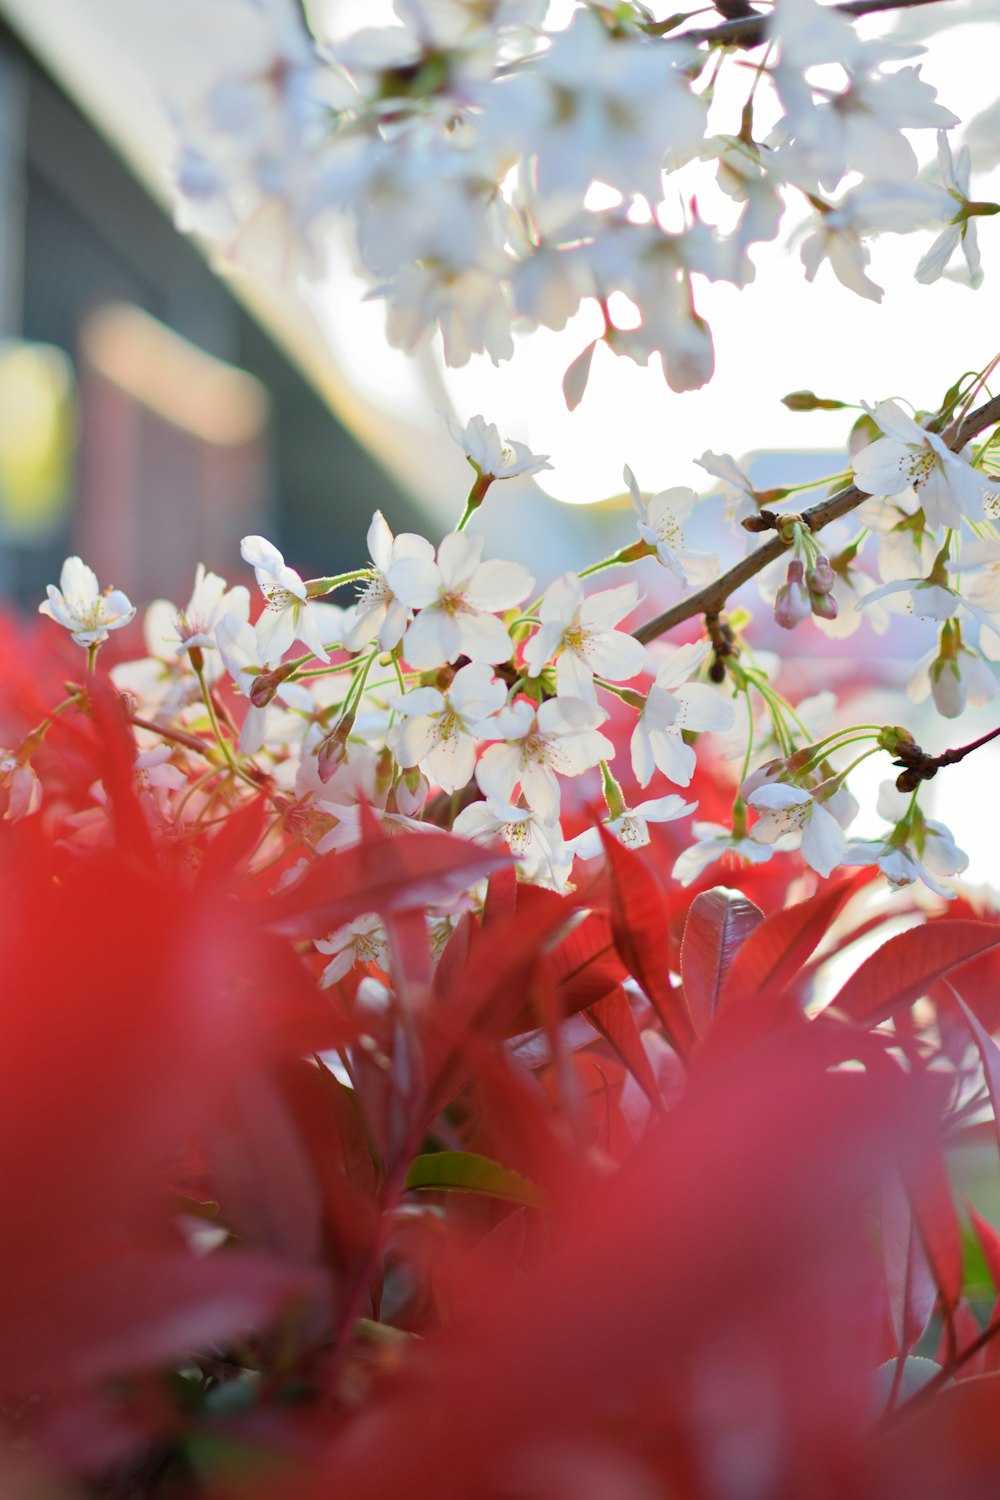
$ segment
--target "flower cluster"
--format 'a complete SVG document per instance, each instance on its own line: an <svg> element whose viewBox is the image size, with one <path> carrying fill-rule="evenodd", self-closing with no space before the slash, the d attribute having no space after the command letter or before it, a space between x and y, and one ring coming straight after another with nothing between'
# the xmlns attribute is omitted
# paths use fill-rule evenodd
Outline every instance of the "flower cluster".
<svg viewBox="0 0 1000 1500"><path fill-rule="evenodd" d="M521 881L567 893L582 879L578 866L602 852L599 825L626 847L649 845L652 825L680 823L699 809L674 788L698 787L699 745L706 734L728 737L728 755L742 759L729 823L696 822L689 838L673 831L674 877L687 884L720 859L758 864L792 848L823 878L839 867L874 865L895 888L921 881L939 895L966 864L949 833L919 806L919 786L938 766L898 727L834 721L832 693L791 704L776 682L776 670L746 639L749 616L706 611L704 633L679 645L656 641L634 620L642 598L637 579L602 587L602 573L655 561L676 585L691 588L718 564L685 550L679 527L700 502L693 491L665 491L646 499L626 468L638 538L581 573L564 572L533 598L536 582L522 564L483 557L483 539L466 528L493 484L546 463L478 418L452 432L476 473L457 527L436 545L418 534L394 535L380 512L371 519L368 563L344 575L303 578L263 536L244 537L241 555L254 571L261 606L254 612L249 591L201 568L183 609L158 600L145 615L146 658L111 668L137 727L140 751L132 773L147 816L180 839L224 801L265 793L272 810L275 859L291 831L305 861L357 845L373 822L388 833L445 826L476 844L507 847ZM777 624L790 628L812 614L822 626L838 620L837 591L860 595L854 614L903 598L941 623L937 648L920 665L916 687L947 715L992 696L996 681L969 636L973 624L1000 637L999 566L983 560L962 593L948 561L975 520L984 539L983 496L996 488L980 461L888 401L861 419L883 434L855 453L853 504L865 515L867 534L832 556L821 550L808 511L784 515L767 509L791 492L756 493L732 460L705 454L704 465L741 493L740 511L773 528L792 557L774 603ZM72 557L42 608L87 649L90 672L103 642L136 613L120 591L101 592L92 571ZM847 784L857 764L878 753L902 756L906 794L897 805L885 791L878 806L891 825L882 838L850 838L858 805ZM367 913L332 932L313 933L331 985L353 967L383 971L387 938ZM32 765L54 715L2 759L7 821L32 816L46 794ZM867 537L888 572L900 564L890 538L902 527L915 556L925 544L933 561L927 577L859 587L857 559ZM469 887L430 914L445 934L483 892ZM72 837L98 838L107 792L97 784ZM86 705L87 687L77 686L63 707ZM697 613L698 594L679 618Z"/></svg>
<svg viewBox="0 0 1000 1500"><path fill-rule="evenodd" d="M711 378L714 360L711 332L695 306L694 285L699 276L743 286L755 277L749 247L776 238L787 213L807 202L811 217L796 229L808 278L826 260L843 285L874 301L883 293L867 274L869 238L937 225L940 237L916 268L919 281L934 281L961 247L972 283L980 279L975 221L994 207L970 199L968 153L953 160L947 134L959 122L910 59L923 49L858 36L853 18L815 0L784 0L742 36L700 26L701 11L660 23L643 4L579 5L562 31L548 21L545 0L508 4L395 0L397 24L337 39L306 33L296 5L235 0L223 34L206 13L202 28L211 86L173 87L167 105L177 137L175 185L178 221L223 243L230 255L274 272L298 260L318 272L335 222L351 236L356 260L387 307L389 340L408 350L439 329L447 363L460 366L479 351L500 362L513 354L512 327L561 329L586 298L604 310L603 344L614 354L645 364L656 355L673 390L690 390ZM711 171L734 212L707 223L698 208L699 185ZM937 131L938 181L920 179L910 135ZM583 399L596 340L571 363L564 387L571 407ZM640 312L639 326L617 326L611 311L620 293ZM708 116L723 83L735 94L731 123Z"/></svg>

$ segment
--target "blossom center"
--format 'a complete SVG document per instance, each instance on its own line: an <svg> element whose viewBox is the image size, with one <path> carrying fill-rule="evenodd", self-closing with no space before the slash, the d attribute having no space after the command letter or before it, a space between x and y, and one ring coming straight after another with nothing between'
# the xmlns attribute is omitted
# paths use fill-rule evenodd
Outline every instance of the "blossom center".
<svg viewBox="0 0 1000 1500"><path fill-rule="evenodd" d="M268 609L279 612L290 608L294 608L302 602L288 589L276 584L261 585L261 591L264 597Z"/></svg>
<svg viewBox="0 0 1000 1500"><path fill-rule="evenodd" d="M900 471L908 475L913 489L918 489L928 481L935 466L936 456L930 447L925 447L919 450L912 450L900 460Z"/></svg>

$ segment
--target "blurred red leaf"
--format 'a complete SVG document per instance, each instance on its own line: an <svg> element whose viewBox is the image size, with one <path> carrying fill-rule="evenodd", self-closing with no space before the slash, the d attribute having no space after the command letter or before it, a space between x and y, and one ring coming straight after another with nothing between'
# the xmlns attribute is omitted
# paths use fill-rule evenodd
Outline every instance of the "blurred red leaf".
<svg viewBox="0 0 1000 1500"><path fill-rule="evenodd" d="M744 1021L756 1030L768 1030L799 1013L794 992L789 992L794 980L828 930L834 918L856 888L858 882L853 878L823 886L817 894L808 900L770 915L752 931L739 950L725 980L719 1004L720 1012L739 1007Z"/></svg>
<svg viewBox="0 0 1000 1500"><path fill-rule="evenodd" d="M897 1357L903 1360L921 1338L929 1323L937 1297L937 1287L921 1241L915 1229L909 1200L899 1177L894 1173L889 1175L882 1189L880 1222L882 1258L889 1309Z"/></svg>
<svg viewBox="0 0 1000 1500"><path fill-rule="evenodd" d="M1000 928L995 924L957 918L924 924L891 937L854 972L830 1005L853 1020L872 1027L887 1019L898 1009L909 1006L924 995L934 982L969 960L1000 947Z"/></svg>
<svg viewBox="0 0 1000 1500"><path fill-rule="evenodd" d="M870 1345L854 1314L871 1268L867 1198L881 1171L903 1150L927 1101L894 1070L838 1070L854 1039L823 1027L803 1027L761 1038L751 1061L735 1056L713 1074L693 1078L677 1110L653 1128L617 1174L592 1188L561 1222L554 1249L519 1280L500 1287L474 1320L411 1351L409 1373L335 1436L327 1461L295 1493L326 1497L333 1488L362 1500L406 1491L415 1500L463 1500L507 1487L548 1494L581 1493L579 1459L597 1446L612 1493L671 1493L698 1496L736 1492L710 1481L719 1452L740 1453L747 1431L753 1432L755 1495L833 1494L828 1476L843 1473L868 1440Z"/></svg>
<svg viewBox="0 0 1000 1500"><path fill-rule="evenodd" d="M657 1013L669 1041L682 1056L688 1053L694 1038L694 1029L683 993L670 978L670 937L668 908L657 881L641 856L625 847L600 824L599 831L607 860L611 919L615 947L626 968L642 987Z"/></svg>
<svg viewBox="0 0 1000 1500"><path fill-rule="evenodd" d="M510 854L483 848L437 830L416 833L404 832L391 837L367 835L360 844L318 858L296 883L259 904L259 920L271 930L293 936L317 937L369 911L384 914L415 910L456 895L483 876L508 865Z"/></svg>
<svg viewBox="0 0 1000 1500"><path fill-rule="evenodd" d="M616 948L607 914L602 911L587 911L544 955L546 976L556 990L555 1014L562 1019L596 1003L614 990L625 976L625 970Z"/></svg>
<svg viewBox="0 0 1000 1500"><path fill-rule="evenodd" d="M615 1051L657 1111L663 1111L663 1102L657 1082L638 1029L627 993L620 986L607 996L586 1009L584 1013L598 1032Z"/></svg>
<svg viewBox="0 0 1000 1500"><path fill-rule="evenodd" d="M74 1384L125 1375L245 1334L274 1320L295 1303L325 1294L324 1281L314 1274L249 1251L217 1252L200 1259L183 1250L146 1245L78 1264L57 1283L39 1286L6 1311L2 1333L4 1353L0 1382L7 1392L22 1394L47 1386L57 1390Z"/></svg>
<svg viewBox="0 0 1000 1500"><path fill-rule="evenodd" d="M962 1234L940 1145L927 1132L920 1144L919 1158L911 1160L904 1174L917 1230L944 1309L949 1314L958 1306L964 1282Z"/></svg>
<svg viewBox="0 0 1000 1500"><path fill-rule="evenodd" d="M981 1059L985 1079L994 1113L994 1124L1000 1138L1000 1047L995 1040L983 1027L973 1012L960 996L953 990L956 1001L966 1021Z"/></svg>
<svg viewBox="0 0 1000 1500"><path fill-rule="evenodd" d="M722 886L696 895L689 909L683 935L680 958L682 982L688 1006L697 1034L702 1037L708 1029L715 1014L728 972L744 942L765 918L763 912L740 892Z"/></svg>

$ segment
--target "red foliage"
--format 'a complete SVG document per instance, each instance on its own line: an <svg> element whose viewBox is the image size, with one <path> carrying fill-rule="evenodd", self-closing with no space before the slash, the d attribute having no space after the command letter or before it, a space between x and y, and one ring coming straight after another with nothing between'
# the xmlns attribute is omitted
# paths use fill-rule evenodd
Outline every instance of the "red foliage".
<svg viewBox="0 0 1000 1500"><path fill-rule="evenodd" d="M605 877L567 897L516 883L508 858L436 830L385 836L372 822L354 847L293 867L299 847L273 787L234 785L215 818L171 828L152 820L135 772L136 745L113 693L92 683L86 703L57 719L48 738L44 812L0 828L0 1124L5 1232L0 1244L0 1394L11 1450L4 1495L315 1496L681 1495L699 1499L984 1495L1000 1460L996 1322L985 1319L965 1276L973 1234L996 1281L1000 1239L978 1207L964 1229L949 1176L954 1147L981 1138L1000 1088L991 974L1000 928L988 913L939 917L885 941L830 998L826 961L893 914L863 875L791 900L792 860L725 876L743 888L674 892L660 844L639 855L607 839ZM384 921L390 954L321 991L308 941L372 911ZM486 902L463 911L442 953L433 955L423 909L488 879ZM96 779L107 797L99 822L80 820ZM22 683L5 709L12 724L33 707Z"/></svg>

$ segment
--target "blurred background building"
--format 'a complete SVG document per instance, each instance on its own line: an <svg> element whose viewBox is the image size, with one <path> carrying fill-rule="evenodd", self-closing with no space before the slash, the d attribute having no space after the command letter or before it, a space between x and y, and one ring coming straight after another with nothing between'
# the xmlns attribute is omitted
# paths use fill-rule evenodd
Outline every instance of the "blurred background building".
<svg viewBox="0 0 1000 1500"><path fill-rule="evenodd" d="M344 426L291 358L208 265L193 243L176 232L168 216L13 30L0 22L0 595L32 609L69 551L79 551L99 573L140 601L160 595L186 599L198 560L230 577L237 571L240 536L265 529L292 557L307 561L321 553L325 572L357 565L373 508L382 507L400 530L421 521L415 502Z"/></svg>

